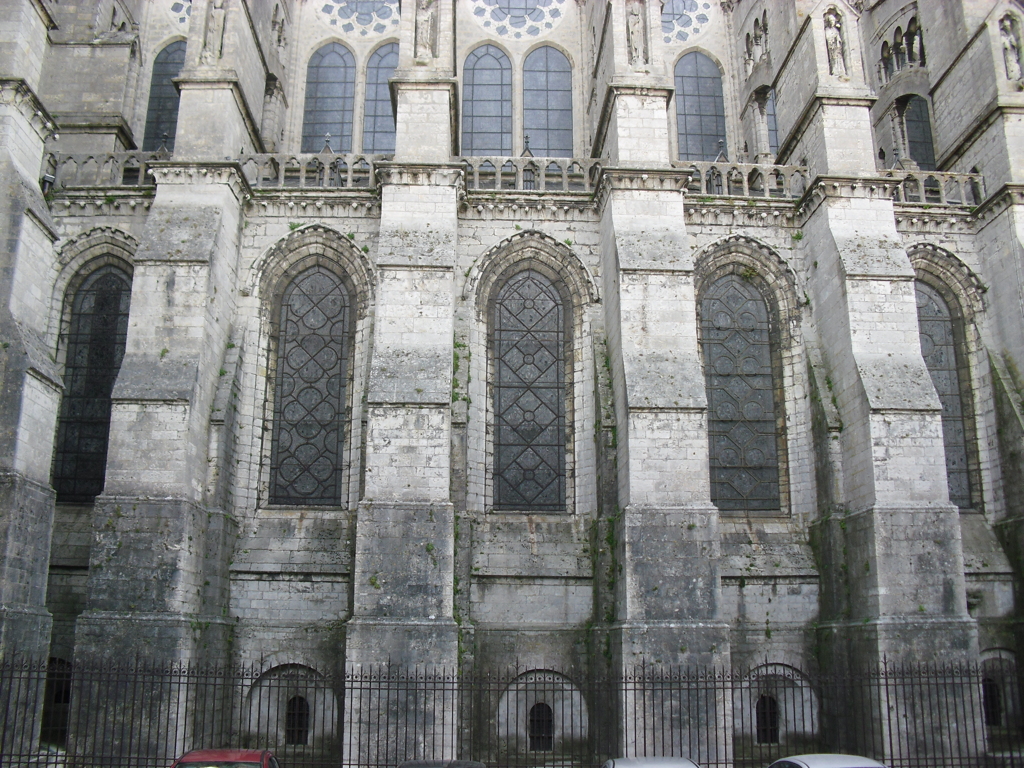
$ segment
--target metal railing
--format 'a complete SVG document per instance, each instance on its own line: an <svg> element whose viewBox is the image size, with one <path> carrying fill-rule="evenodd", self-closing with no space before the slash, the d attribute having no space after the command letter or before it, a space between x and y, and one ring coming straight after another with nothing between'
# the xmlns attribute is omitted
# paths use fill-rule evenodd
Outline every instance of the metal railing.
<svg viewBox="0 0 1024 768"><path fill-rule="evenodd" d="M189 664L115 661L95 664L8 659L0 664L0 762L5 766L105 766L123 768L165 768L176 757L193 748L270 748L284 768L342 766L393 768L406 759L475 759L493 768L523 768L540 765L595 767L611 756L687 755L706 768L756 768L791 753L846 752L874 757L895 768L1018 768L1024 765L1024 722L1019 677L1013 663L891 665L848 675L807 675L779 663L740 671L640 665L613 679L565 671L517 668L461 674L451 669L351 665L339 671L319 671L297 664L220 668Z"/></svg>
<svg viewBox="0 0 1024 768"><path fill-rule="evenodd" d="M458 162L464 163L466 176L465 183L468 191L493 191L591 193L595 188L600 168L600 161L592 159L524 157L484 157L475 156L458 158Z"/></svg>
<svg viewBox="0 0 1024 768"><path fill-rule="evenodd" d="M930 171L913 171L891 170L885 173L886 178L892 178L898 181L893 194L893 201L900 203L920 204L927 205L976 207L985 200L984 179L978 174L943 173Z"/></svg>

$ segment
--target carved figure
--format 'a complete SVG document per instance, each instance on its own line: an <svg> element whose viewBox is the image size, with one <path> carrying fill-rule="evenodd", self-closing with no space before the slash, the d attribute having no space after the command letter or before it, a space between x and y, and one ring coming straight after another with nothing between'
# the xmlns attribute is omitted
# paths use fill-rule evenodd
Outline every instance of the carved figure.
<svg viewBox="0 0 1024 768"><path fill-rule="evenodd" d="M225 20L224 0L212 0L206 27L203 50L201 56L202 61L208 64L213 63L222 57Z"/></svg>
<svg viewBox="0 0 1024 768"><path fill-rule="evenodd" d="M645 41L643 11L643 5L639 2L632 2L628 8L627 13L627 36L630 64L644 63L646 59L644 54L645 50Z"/></svg>
<svg viewBox="0 0 1024 768"><path fill-rule="evenodd" d="M1022 77L1022 71L1020 53L1020 42L1014 18L1008 14L1000 20L999 25L1004 62L1007 78L1012 81L1019 81Z"/></svg>
<svg viewBox="0 0 1024 768"><path fill-rule="evenodd" d="M434 7L434 0L417 0L416 6L414 55L417 59L434 58L435 54L436 20L436 11Z"/></svg>
<svg viewBox="0 0 1024 768"><path fill-rule="evenodd" d="M847 70L845 56L845 48L842 30L842 18L836 9L832 8L827 11L824 16L825 28L825 37L830 74L837 76L847 76Z"/></svg>

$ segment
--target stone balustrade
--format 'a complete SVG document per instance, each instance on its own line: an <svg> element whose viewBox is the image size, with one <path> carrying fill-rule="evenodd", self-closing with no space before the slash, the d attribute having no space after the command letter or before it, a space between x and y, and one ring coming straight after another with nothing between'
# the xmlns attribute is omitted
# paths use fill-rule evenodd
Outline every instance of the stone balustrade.
<svg viewBox="0 0 1024 768"><path fill-rule="evenodd" d="M476 156L457 158L465 167L467 190L471 192L490 191L590 193L595 189L600 169L600 161L593 159L522 157L491 157Z"/></svg>
<svg viewBox="0 0 1024 768"><path fill-rule="evenodd" d="M678 169L690 171L690 179L687 188L687 195L690 200L696 197L723 197L799 199L807 188L810 179L808 169L800 166L719 162L680 162L675 164Z"/></svg>
<svg viewBox="0 0 1024 768"><path fill-rule="evenodd" d="M893 202L911 204L947 206L977 207L986 197L983 177L977 174L943 173L931 171L916 171L890 170L885 172L884 177L897 180L893 195Z"/></svg>

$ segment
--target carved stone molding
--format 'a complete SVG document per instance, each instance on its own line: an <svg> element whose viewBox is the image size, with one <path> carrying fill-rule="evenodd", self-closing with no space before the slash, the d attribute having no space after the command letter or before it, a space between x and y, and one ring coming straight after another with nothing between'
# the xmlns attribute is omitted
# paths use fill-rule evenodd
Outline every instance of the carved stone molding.
<svg viewBox="0 0 1024 768"><path fill-rule="evenodd" d="M452 165L414 164L396 164L384 162L378 162L375 166L376 173L379 184L394 184L414 186L463 186L464 171L461 167Z"/></svg>
<svg viewBox="0 0 1024 768"><path fill-rule="evenodd" d="M149 168L159 187L165 185L223 184L229 186L236 199L242 202L248 201L252 196L252 190L239 165L233 162L210 163L206 162L163 161L150 163Z"/></svg>
<svg viewBox="0 0 1024 768"><path fill-rule="evenodd" d="M15 107L31 126L37 135L42 141L46 141L54 135L57 130L57 125L42 103L25 80L17 78L0 79L0 104Z"/></svg>

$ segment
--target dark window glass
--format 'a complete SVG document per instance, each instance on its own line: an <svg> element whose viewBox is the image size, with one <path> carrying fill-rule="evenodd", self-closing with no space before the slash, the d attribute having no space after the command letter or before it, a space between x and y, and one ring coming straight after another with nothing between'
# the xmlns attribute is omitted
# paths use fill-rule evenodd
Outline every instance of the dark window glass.
<svg viewBox="0 0 1024 768"><path fill-rule="evenodd" d="M775 96L774 90L770 90L766 104L766 115L769 138L769 148L772 154L778 154L779 142L776 113Z"/></svg>
<svg viewBox="0 0 1024 768"><path fill-rule="evenodd" d="M321 152L327 143L334 152L351 153L355 78L355 62L352 54L344 45L335 42L325 45L313 54L307 67L302 146L302 152Z"/></svg>
<svg viewBox="0 0 1024 768"><path fill-rule="evenodd" d="M760 696L756 704L756 743L761 744L779 744L780 729L779 724L779 709L777 700L772 696L765 694Z"/></svg>
<svg viewBox="0 0 1024 768"><path fill-rule="evenodd" d="M716 64L704 54L694 51L681 57L675 68L676 104L679 151L679 159L695 161L714 161L720 152L726 152L725 111L721 72Z"/></svg>
<svg viewBox="0 0 1024 768"><path fill-rule="evenodd" d="M942 424L950 502L962 508L971 508L971 490L963 399L954 334L953 320L948 305L938 291L925 283L917 280L916 287L920 340L923 357L942 406Z"/></svg>
<svg viewBox="0 0 1024 768"><path fill-rule="evenodd" d="M186 45L185 41L177 41L169 44L157 54L153 68L143 143L143 151L157 151L164 143L166 134L166 149L173 152L179 106L179 94L172 80L178 77L185 61Z"/></svg>
<svg viewBox="0 0 1024 768"><path fill-rule="evenodd" d="M767 302L749 281L736 274L727 274L715 281L705 293L701 305L704 362L709 410L708 425L712 500L723 510L774 510L780 507L778 443L774 398L775 392L770 341L770 321Z"/></svg>
<svg viewBox="0 0 1024 768"><path fill-rule="evenodd" d="M72 667L70 663L61 659L50 658L47 670L44 692L43 708L40 729L40 739L42 743L61 747L66 746L70 716L72 681Z"/></svg>
<svg viewBox="0 0 1024 768"><path fill-rule="evenodd" d="M508 58L498 47L488 44L479 47L470 53L465 64L463 91L463 153L468 156L478 155L507 156L512 154L512 89L511 66Z"/></svg>
<svg viewBox="0 0 1024 768"><path fill-rule="evenodd" d="M984 724L989 727L1001 727L1003 723L1003 711L1002 692L998 683L993 679L989 677L984 677L982 683L982 691Z"/></svg>
<svg viewBox="0 0 1024 768"><path fill-rule="evenodd" d="M366 89L363 135L363 151L367 153L377 153L392 154L395 149L395 134L396 130L388 80L392 77L398 62L398 43L388 43L377 49L371 56L367 66Z"/></svg>
<svg viewBox="0 0 1024 768"><path fill-rule="evenodd" d="M935 170L935 160L927 101L923 98L915 95L908 101L904 116L909 154L922 170Z"/></svg>
<svg viewBox="0 0 1024 768"><path fill-rule="evenodd" d="M533 154L542 157L571 157L573 140L572 121L572 73L569 61L561 52L549 46L544 46L532 52L527 58L524 65L524 132L529 138L530 148Z"/></svg>
<svg viewBox="0 0 1024 768"><path fill-rule="evenodd" d="M293 696L287 703L285 717L285 744L290 745L308 745L310 711L309 705L306 699L300 696Z"/></svg>
<svg viewBox="0 0 1024 768"><path fill-rule="evenodd" d="M494 508L501 509L561 511L565 508L565 352L567 336L562 298L550 280L536 271L525 270L510 277L496 296L493 319L493 346L497 376L494 391L495 433L494 460Z"/></svg>
<svg viewBox="0 0 1024 768"><path fill-rule="evenodd" d="M553 747L553 739L554 723L553 712L550 706L545 703L539 702L531 707L528 717L529 751L551 751Z"/></svg>
<svg viewBox="0 0 1024 768"><path fill-rule="evenodd" d="M115 266L104 266L88 276L75 293L72 303L64 376L64 391L58 423L53 469L53 484L58 501L89 502L103 491L111 413L111 393L124 355L131 295L131 279L125 272Z"/></svg>
<svg viewBox="0 0 1024 768"><path fill-rule="evenodd" d="M271 503L335 505L340 503L342 450L348 348L350 301L340 278L322 267L314 267L299 274L285 290L281 307L277 368L272 463Z"/></svg>

